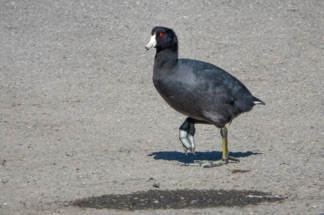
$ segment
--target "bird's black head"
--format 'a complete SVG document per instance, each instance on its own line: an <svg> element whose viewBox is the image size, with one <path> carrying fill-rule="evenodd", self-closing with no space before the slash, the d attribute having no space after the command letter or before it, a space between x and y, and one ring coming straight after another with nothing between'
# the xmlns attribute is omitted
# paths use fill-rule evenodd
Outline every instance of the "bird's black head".
<svg viewBox="0 0 324 215"><path fill-rule="evenodd" d="M172 29L164 27L158 26L156 27L154 27L151 32L151 38L149 43L145 46L146 50L148 50L153 47L157 49L157 52L159 52L165 49L170 49L176 52L178 51L178 41L177 37L175 33Z"/></svg>

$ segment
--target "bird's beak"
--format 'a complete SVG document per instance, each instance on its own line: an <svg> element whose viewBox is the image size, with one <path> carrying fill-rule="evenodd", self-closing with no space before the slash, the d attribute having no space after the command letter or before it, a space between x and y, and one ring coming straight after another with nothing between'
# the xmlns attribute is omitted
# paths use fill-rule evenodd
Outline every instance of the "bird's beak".
<svg viewBox="0 0 324 215"><path fill-rule="evenodd" d="M149 42L145 47L146 50L150 50L148 49L153 48L156 46L156 36L154 33L151 37L151 38Z"/></svg>

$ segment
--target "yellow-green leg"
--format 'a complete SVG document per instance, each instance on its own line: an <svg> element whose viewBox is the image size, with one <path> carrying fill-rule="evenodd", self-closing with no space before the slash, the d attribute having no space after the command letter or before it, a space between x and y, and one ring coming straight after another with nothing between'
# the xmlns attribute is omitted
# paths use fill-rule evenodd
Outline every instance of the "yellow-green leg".
<svg viewBox="0 0 324 215"><path fill-rule="evenodd" d="M220 131L222 138L222 160L227 163L228 163L229 152L228 151L228 142L227 133L227 129L224 125L224 127L220 129L222 130Z"/></svg>
<svg viewBox="0 0 324 215"><path fill-rule="evenodd" d="M236 161L234 162L239 162L239 159L235 158L236 157L229 156L228 145L228 141L227 134L228 132L226 126L224 126L221 130L220 132L222 137L222 160L226 163L224 164L228 163L229 160Z"/></svg>
<svg viewBox="0 0 324 215"><path fill-rule="evenodd" d="M226 164L231 160L235 162L239 162L239 159L235 158L236 157L229 156L228 145L228 140L227 136L228 132L226 127L224 126L220 131L222 138L222 158L221 160L213 161L197 161L199 162L192 164L188 164L191 166L198 166L196 165L202 166L207 168L212 167L220 166Z"/></svg>

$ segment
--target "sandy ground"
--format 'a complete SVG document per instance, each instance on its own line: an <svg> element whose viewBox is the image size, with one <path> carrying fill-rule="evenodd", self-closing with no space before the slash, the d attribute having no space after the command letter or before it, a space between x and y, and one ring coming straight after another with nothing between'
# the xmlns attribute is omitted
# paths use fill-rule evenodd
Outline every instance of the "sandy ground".
<svg viewBox="0 0 324 215"><path fill-rule="evenodd" d="M147 0L131 1L5 1L0 2L0 178L0 215L31 214L176 214L324 214L324 193L323 189L324 155L324 97L323 93L324 71L323 46L324 34L324 0L306 1L302 0L270 1L239 0L203 1L184 0L178 1L151 1ZM155 51L144 52L144 48L150 37L151 28L157 25L172 27L180 39L180 56L208 61L225 69L241 80L257 97L265 101L266 106L260 106L236 119L229 128L230 151L239 158L242 162L215 168L186 167L180 165L187 160L194 159L191 155L185 156L178 138L178 128L185 117L171 109L159 96L152 84L152 69ZM282 202L270 203L240 207L191 208L183 209L128 211L81 208L66 203L77 199L108 194L128 194L152 189L166 190L189 189L257 190L289 197ZM219 158L221 147L219 131L213 126L197 125L197 159ZM243 171L233 175L233 170Z"/></svg>

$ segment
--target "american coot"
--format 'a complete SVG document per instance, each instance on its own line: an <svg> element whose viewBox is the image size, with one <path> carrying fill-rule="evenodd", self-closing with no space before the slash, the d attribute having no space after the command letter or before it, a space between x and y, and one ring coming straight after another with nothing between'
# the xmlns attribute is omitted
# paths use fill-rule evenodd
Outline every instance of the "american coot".
<svg viewBox="0 0 324 215"><path fill-rule="evenodd" d="M146 50L155 47L156 51L153 70L153 79L154 85L159 93L168 104L177 111L188 116L179 129L179 138L186 152L195 152L195 144L194 139L195 129L194 125L197 123L212 124L219 128L222 139L222 160L206 162L198 164L205 167L218 166L225 164L230 160L238 163L239 159L229 156L226 124L230 123L235 117L244 112L250 111L254 105L260 104L264 105L265 103L251 94L244 84L221 68L209 63L191 59L178 59L178 40L176 35L172 29L158 26L152 29L150 42L145 46Z"/></svg>

